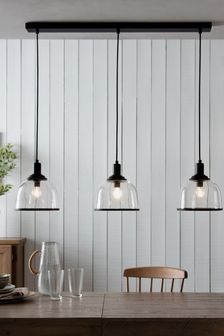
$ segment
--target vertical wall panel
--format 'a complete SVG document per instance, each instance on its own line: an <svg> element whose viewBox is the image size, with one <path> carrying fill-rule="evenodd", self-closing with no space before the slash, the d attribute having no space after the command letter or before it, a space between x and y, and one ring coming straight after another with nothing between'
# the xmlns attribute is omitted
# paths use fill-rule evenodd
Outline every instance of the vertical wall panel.
<svg viewBox="0 0 224 336"><path fill-rule="evenodd" d="M50 168L50 103L50 44L49 40L40 40L39 43L39 109L39 159L42 165L42 172L49 180L51 183ZM43 241L49 241L50 239L49 212L40 212L42 211L36 213L36 248L41 250L41 245Z"/></svg>
<svg viewBox="0 0 224 336"><path fill-rule="evenodd" d="M137 188L139 200L140 210L137 214L137 229L136 236L137 244L136 248L137 254L137 266L145 266L150 265L150 232L151 224L150 220L151 216L151 182L151 123L151 41L138 41L137 44L137 120ZM148 280L142 284L142 290L148 290Z"/></svg>
<svg viewBox="0 0 224 336"><path fill-rule="evenodd" d="M21 181L25 180L33 173L34 151L34 122L35 98L34 100L35 92L35 71L34 42L30 40L25 40L22 45L22 65L21 69L22 81L22 93L21 98L22 102L21 125ZM28 268L28 261L29 255L33 252L35 245L35 217L34 212L27 211L21 212L21 235L27 239L26 243L25 272L25 280L27 287L34 289L34 276L30 272Z"/></svg>
<svg viewBox="0 0 224 336"><path fill-rule="evenodd" d="M180 41L174 40L167 40L166 79L166 154L166 266L179 267L180 263L180 256L179 252L180 248L180 214L177 210L180 200L180 123Z"/></svg>
<svg viewBox="0 0 224 336"><path fill-rule="evenodd" d="M85 268L84 286L85 290L92 290L92 255L93 241L92 243L93 235L93 186L93 41L80 41L79 56L79 160L79 237L79 265Z"/></svg>
<svg viewBox="0 0 224 336"><path fill-rule="evenodd" d="M181 185L185 186L190 178L194 173L194 125L195 103L195 41L187 40L183 40L181 43ZM187 270L189 274L189 278L185 286L185 290L194 291L194 257L195 259L194 250L194 212L181 212L181 248L180 252L181 256L181 267Z"/></svg>
<svg viewBox="0 0 224 336"><path fill-rule="evenodd" d="M20 134L21 112L21 45L21 41L17 40L9 40L7 43L8 48L7 49L7 115L7 142L15 144L15 150L20 158ZM16 188L20 183L20 160L17 160L17 164L15 169L11 172L7 180L10 183L14 186L13 190L7 194L7 228L6 233L8 237L16 236L20 236L20 213L15 211L16 195Z"/></svg>
<svg viewBox="0 0 224 336"><path fill-rule="evenodd" d="M107 41L94 41L94 63L93 72L94 76L93 85L94 89L93 102L93 111L94 119L93 123L94 133L94 150L93 154L94 168L94 202L93 206L95 207L96 203L97 192L100 185L106 181L107 177ZM107 213L95 211L94 213L93 246L94 247L93 254L93 287L95 291L99 290L103 291L107 291Z"/></svg>
<svg viewBox="0 0 224 336"><path fill-rule="evenodd" d="M64 166L64 213L64 268L77 267L78 265L78 137L79 133L78 128L78 77L79 74L78 69L79 64L78 55L78 41L69 41L65 41L65 121L65 127ZM68 286L66 282L64 286Z"/></svg>
<svg viewBox="0 0 224 336"><path fill-rule="evenodd" d="M132 183L136 186L136 80L137 80L136 76L137 54L136 41L128 40L123 40L123 57L122 61L123 67L123 109L123 148L122 157L123 175ZM123 248L122 250L123 254L123 269L136 266L137 259L136 250L136 212L123 212L122 244ZM135 280L129 285L134 287Z"/></svg>
<svg viewBox="0 0 224 336"><path fill-rule="evenodd" d="M152 145L151 149L152 161L152 182L151 186L152 190L151 213L151 221L152 225L151 232L151 261L152 265L165 265L165 187L165 122L166 118L165 111L166 98L165 85L166 76L165 61L166 50L165 49L165 41L154 40L156 41L152 41Z"/></svg>
<svg viewBox="0 0 224 336"><path fill-rule="evenodd" d="M209 262L210 254L209 221L209 212L196 212L195 215L195 291L200 292L205 292L209 291L209 273L210 267ZM210 135L209 128L210 91L209 74L210 69L209 48L209 41L207 40L202 42L202 79L201 106L202 118L201 122L202 132L202 160L205 165L205 174L209 177L209 144L210 140L209 135ZM196 89L195 104L196 105L195 112L195 159L195 163L198 159L198 76L197 74L195 89ZM196 55L196 71L198 74L198 42L196 45L197 50Z"/></svg>
<svg viewBox="0 0 224 336"><path fill-rule="evenodd" d="M60 40L52 40L50 43L50 171L49 178L52 184L57 187L59 205L60 211L52 212L50 214L50 240L58 242L61 256L61 262L63 259L63 237L64 233L63 220L64 192L64 171L63 167L64 157L64 41Z"/></svg>
<svg viewBox="0 0 224 336"><path fill-rule="evenodd" d="M122 263L122 256L121 249L122 251L121 220L121 213L112 211L108 213L108 291L121 291L122 274L123 270ZM116 42L111 40L112 41L108 41L108 176L111 176L113 172L113 165L115 161L115 96L116 68ZM121 116L121 79L122 41L120 44L120 56L119 63L120 67L119 72L119 116ZM120 138L120 131L119 134L119 153L121 155ZM120 161L121 156L119 154L119 159Z"/></svg>
<svg viewBox="0 0 224 336"><path fill-rule="evenodd" d="M211 126L211 169L210 171L212 180L216 182L220 188L224 199L224 187L223 174L224 156L223 143L224 115L223 111L224 101L224 94L223 96L224 88L224 61L223 63L224 55L224 41L216 40L218 41L212 41L211 46L211 114L210 118ZM224 246L223 242L224 232L224 217L223 212L211 213L211 290L215 292L223 292L224 276L224 261L223 257L224 253Z"/></svg>
<svg viewBox="0 0 224 336"><path fill-rule="evenodd" d="M0 126L0 146L4 145L5 144L7 140L7 136L6 132L7 128L7 77L7 45L5 40L0 40L0 79L1 77L0 84L0 121L1 119ZM0 236L6 236L7 229L6 214L6 197L5 195L0 197L0 223L1 221L0 230Z"/></svg>

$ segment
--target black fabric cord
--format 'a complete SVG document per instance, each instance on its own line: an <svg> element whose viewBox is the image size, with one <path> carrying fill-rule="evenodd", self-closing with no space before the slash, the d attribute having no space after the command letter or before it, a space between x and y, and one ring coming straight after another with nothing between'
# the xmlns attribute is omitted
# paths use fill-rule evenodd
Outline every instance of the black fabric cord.
<svg viewBox="0 0 224 336"><path fill-rule="evenodd" d="M38 151L39 133L39 42L38 38L39 36L39 31L37 28L36 33L36 149L35 158L37 162L38 160Z"/></svg>

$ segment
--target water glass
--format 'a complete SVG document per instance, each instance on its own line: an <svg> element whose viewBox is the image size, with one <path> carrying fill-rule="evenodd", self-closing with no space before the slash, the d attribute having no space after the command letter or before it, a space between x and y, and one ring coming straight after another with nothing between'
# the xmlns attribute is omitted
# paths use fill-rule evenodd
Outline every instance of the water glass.
<svg viewBox="0 0 224 336"><path fill-rule="evenodd" d="M73 298L74 297L81 297L82 295L83 279L84 273L84 269L82 268L72 268L68 269L68 275L69 291Z"/></svg>
<svg viewBox="0 0 224 336"><path fill-rule="evenodd" d="M57 267L58 268L53 268L49 270L48 271L49 290L51 300L61 300L62 298L61 294L62 292L63 283L64 275L64 270L62 270Z"/></svg>

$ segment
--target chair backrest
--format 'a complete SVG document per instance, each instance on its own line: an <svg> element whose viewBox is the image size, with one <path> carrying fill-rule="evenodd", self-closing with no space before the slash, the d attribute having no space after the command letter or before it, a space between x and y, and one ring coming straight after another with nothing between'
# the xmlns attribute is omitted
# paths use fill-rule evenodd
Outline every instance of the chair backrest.
<svg viewBox="0 0 224 336"><path fill-rule="evenodd" d="M188 274L186 270L184 270L176 268L168 267L153 266L151 267L141 267L129 268L124 270L124 275L127 279L127 292L129 292L129 277L139 278L139 292L141 292L141 279L143 278L147 278L151 279L150 288L150 292L154 291L153 290L153 279L161 279L161 292L163 292L164 286L164 279L171 279L171 287L170 291L173 292L174 284L175 279L181 279L180 292L182 292L183 291L184 281L188 276Z"/></svg>

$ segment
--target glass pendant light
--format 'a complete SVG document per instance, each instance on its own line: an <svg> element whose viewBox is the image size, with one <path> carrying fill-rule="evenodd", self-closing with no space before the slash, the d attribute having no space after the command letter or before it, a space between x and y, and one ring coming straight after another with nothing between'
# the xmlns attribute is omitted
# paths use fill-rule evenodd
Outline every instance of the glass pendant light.
<svg viewBox="0 0 224 336"><path fill-rule="evenodd" d="M137 192L135 186L129 182L126 178L121 175L121 165L118 160L118 86L119 48L119 36L120 32L117 28L117 52L116 75L116 157L114 165L113 173L99 189L97 197L96 207L95 210L104 211L138 211L138 201Z"/></svg>
<svg viewBox="0 0 224 336"><path fill-rule="evenodd" d="M213 182L204 173L204 164L201 159L201 39L202 31L203 30L199 29L199 158L198 162L196 166L196 174L191 177L188 182L187 186L182 189L181 198L181 204L178 210L193 211L217 211L222 210L222 202L221 193L217 185Z"/></svg>
<svg viewBox="0 0 224 336"><path fill-rule="evenodd" d="M57 193L47 179L41 172L41 164L38 159L38 143L39 113L39 52L38 37L39 31L37 28L36 33L36 59L37 63L36 68L37 73L36 76L37 81L36 86L36 135L36 149L34 166L34 170L33 174L28 177L26 181L21 184L18 189L16 204L16 210L23 211L44 211L59 210L58 206Z"/></svg>

